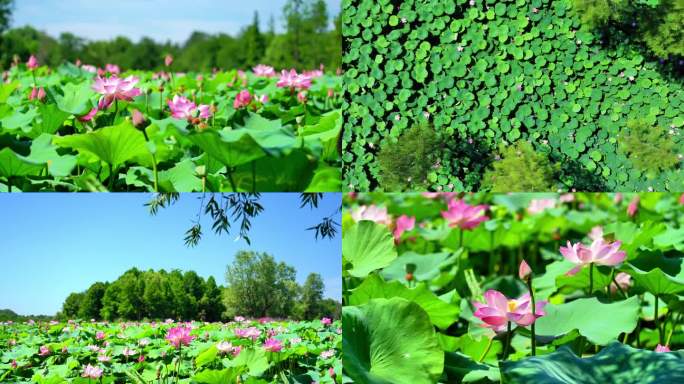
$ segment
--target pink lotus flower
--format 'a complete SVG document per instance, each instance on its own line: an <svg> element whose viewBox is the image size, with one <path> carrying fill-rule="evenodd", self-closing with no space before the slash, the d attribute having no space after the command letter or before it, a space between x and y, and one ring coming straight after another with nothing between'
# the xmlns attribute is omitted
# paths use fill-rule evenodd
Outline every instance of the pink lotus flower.
<svg viewBox="0 0 684 384"><path fill-rule="evenodd" d="M623 198L623 197L622 193L619 193L619 192L615 194L614 199L613 199L615 204L620 204L622 202Z"/></svg>
<svg viewBox="0 0 684 384"><path fill-rule="evenodd" d="M106 355L107 354L99 354L97 358L98 361L103 362L109 362L111 361L111 357Z"/></svg>
<svg viewBox="0 0 684 384"><path fill-rule="evenodd" d="M191 329L192 328L180 326L179 327L175 327L168 330L166 338L171 344L178 348L182 345L188 346L195 337L190 335Z"/></svg>
<svg viewBox="0 0 684 384"><path fill-rule="evenodd" d="M232 351L232 355L235 357L239 355L242 349L242 347L240 346L235 346Z"/></svg>
<svg viewBox="0 0 684 384"><path fill-rule="evenodd" d="M594 241L596 240L603 239L604 234L602 226L594 226L588 235L589 238Z"/></svg>
<svg viewBox="0 0 684 384"><path fill-rule="evenodd" d="M140 364L141 363L145 361L145 356L141 354L138 358L137 360Z"/></svg>
<svg viewBox="0 0 684 384"><path fill-rule="evenodd" d="M48 346L47 346L44 345L39 348L39 356L46 356L50 354L50 350Z"/></svg>
<svg viewBox="0 0 684 384"><path fill-rule="evenodd" d="M96 338L97 340L101 340L105 338L105 333L102 331L97 331L96 334Z"/></svg>
<svg viewBox="0 0 684 384"><path fill-rule="evenodd" d="M398 244L402 234L406 231L412 230L415 226L415 217L410 217L406 215L403 215L396 219L395 226L393 233L395 240Z"/></svg>
<svg viewBox="0 0 684 384"><path fill-rule="evenodd" d="M297 99L300 103L305 104L307 101L307 96L306 92L298 92L297 97Z"/></svg>
<svg viewBox="0 0 684 384"><path fill-rule="evenodd" d="M447 211L442 211L441 214L447 221L450 227L458 227L464 230L471 230L478 226L481 223L489 219L489 217L482 214L489 208L485 205L480 205L474 206L468 205L465 201L453 199L449 202Z"/></svg>
<svg viewBox="0 0 684 384"><path fill-rule="evenodd" d="M655 352L661 353L665 352L669 352L671 351L668 346L664 346L660 344L659 343L655 349Z"/></svg>
<svg viewBox="0 0 684 384"><path fill-rule="evenodd" d="M14 369L16 369L18 365L16 361L17 360L12 360L11 364L11 368Z"/></svg>
<svg viewBox="0 0 684 384"><path fill-rule="evenodd" d="M33 70L37 68L38 68L38 63L37 58L33 55L31 55L26 64L28 68L28 69Z"/></svg>
<svg viewBox="0 0 684 384"><path fill-rule="evenodd" d="M636 214L638 210L640 199L640 198L637 194L632 200L629 204L627 209L627 213L630 217L634 217Z"/></svg>
<svg viewBox="0 0 684 384"><path fill-rule="evenodd" d="M335 356L335 350L331 349L326 351L321 352L320 357L324 359L328 359Z"/></svg>
<svg viewBox="0 0 684 384"><path fill-rule="evenodd" d="M684 194L681 194L678 200L678 201L680 205L684 205Z"/></svg>
<svg viewBox="0 0 684 384"><path fill-rule="evenodd" d="M82 122L86 122L90 121L94 118L98 111L98 108L96 107L94 108L92 108L88 114L78 117L78 120Z"/></svg>
<svg viewBox="0 0 684 384"><path fill-rule="evenodd" d="M572 193L565 193L560 196L559 201L565 203L571 202L575 201L575 195Z"/></svg>
<svg viewBox="0 0 684 384"><path fill-rule="evenodd" d="M528 264L523 259L519 266L519 278L524 281L527 281L530 277L532 273L532 271Z"/></svg>
<svg viewBox="0 0 684 384"><path fill-rule="evenodd" d="M233 332L237 337L246 338L252 338L250 339L255 340L261 335L261 331L255 327L250 327L246 329L235 328Z"/></svg>
<svg viewBox="0 0 684 384"><path fill-rule="evenodd" d="M92 73L96 73L97 72L97 68L95 66L91 65L85 65L85 64L80 67L84 71Z"/></svg>
<svg viewBox="0 0 684 384"><path fill-rule="evenodd" d="M92 379L98 379L102 376L103 370L103 369L88 364L84 369L82 374L81 377Z"/></svg>
<svg viewBox="0 0 684 384"><path fill-rule="evenodd" d="M321 322L324 326L328 326L332 324L332 320L331 319L327 317L323 317L321 320Z"/></svg>
<svg viewBox="0 0 684 384"><path fill-rule="evenodd" d="M116 75L120 74L120 69L118 65L112 64L106 64L105 69L105 71L111 73L112 75Z"/></svg>
<svg viewBox="0 0 684 384"><path fill-rule="evenodd" d="M259 64L253 68L253 73L257 76L264 77L268 77L268 78L276 76L276 73L273 67L261 64Z"/></svg>
<svg viewBox="0 0 684 384"><path fill-rule="evenodd" d="M448 202L454 199L457 195L457 193L453 192L425 192L421 194L422 196L428 199L441 199L445 201L446 202Z"/></svg>
<svg viewBox="0 0 684 384"><path fill-rule="evenodd" d="M556 199L532 199L527 209L527 212L532 215L541 213L547 209L555 208L556 203Z"/></svg>
<svg viewBox="0 0 684 384"><path fill-rule="evenodd" d="M238 322L242 322L246 320L245 317L241 316L235 316L234 321Z"/></svg>
<svg viewBox="0 0 684 384"><path fill-rule="evenodd" d="M233 351L233 347L231 343L226 341L220 341L216 346L218 350L221 354L225 354L229 353Z"/></svg>
<svg viewBox="0 0 684 384"><path fill-rule="evenodd" d="M164 60L165 64L166 68L167 67L171 66L174 60L173 58L174 57L169 54L167 55L166 55Z"/></svg>
<svg viewBox="0 0 684 384"><path fill-rule="evenodd" d="M265 350L271 352L280 352L282 349L282 343L280 340L273 338L269 338L264 342L264 346L263 344Z"/></svg>
<svg viewBox="0 0 684 384"><path fill-rule="evenodd" d="M233 105L235 109L241 109L241 108L249 106L251 102L252 98L251 93L247 90L242 90L237 94Z"/></svg>
<svg viewBox="0 0 684 384"><path fill-rule="evenodd" d="M205 119L211 117L211 110L209 105L202 105L198 106L183 96L175 95L173 99L167 102L174 118L188 120L197 117Z"/></svg>
<svg viewBox="0 0 684 384"><path fill-rule="evenodd" d="M143 126L145 124L146 120L144 116L141 112L136 109L132 111L131 120L134 126L139 127Z"/></svg>
<svg viewBox="0 0 684 384"><path fill-rule="evenodd" d="M255 95L254 96L255 103L256 102L263 104L267 103L269 100L269 99L268 95L264 95L266 94L262 95L259 96Z"/></svg>
<svg viewBox="0 0 684 384"><path fill-rule="evenodd" d="M37 88L34 87L31 92L29 96L29 100L42 100L47 96L43 87Z"/></svg>
<svg viewBox="0 0 684 384"><path fill-rule="evenodd" d="M352 219L356 222L367 220L375 222L379 224L390 225L392 224L392 218L388 215L386 207L378 207L374 205L368 206L361 206L356 208L352 210L351 215Z"/></svg>
<svg viewBox="0 0 684 384"><path fill-rule="evenodd" d="M532 324L538 318L545 315L544 307L548 303L545 301L540 301L536 302L534 316L532 312L531 298L528 292L519 298L510 300L500 292L493 290L487 290L484 295L487 304L473 301L473 305L478 309L473 314L485 323L481 326L492 329L496 332L506 331L508 322L512 322L522 326L527 326Z"/></svg>
<svg viewBox="0 0 684 384"><path fill-rule="evenodd" d="M303 74L312 78L312 79L315 78L323 77L324 75L324 67L322 64L319 69L307 71L304 71Z"/></svg>
<svg viewBox="0 0 684 384"><path fill-rule="evenodd" d="M141 93L140 89L134 87L139 81L138 77L130 76L124 79L121 79L114 75L108 78L97 77L93 86L93 90L103 95L98 104L98 109L103 110L109 107L114 100L132 101L134 97L139 96Z"/></svg>
<svg viewBox="0 0 684 384"><path fill-rule="evenodd" d="M297 74L297 72L294 68L289 71L282 70L280 80L276 83L277 87L284 88L289 88L292 90L305 90L310 88L312 84L312 80L311 77L304 74Z"/></svg>
<svg viewBox="0 0 684 384"><path fill-rule="evenodd" d="M132 356L137 354L137 351L134 350L127 347L125 347L122 352L123 355L126 356Z"/></svg>
<svg viewBox="0 0 684 384"><path fill-rule="evenodd" d="M618 286L624 291L630 288L632 284L632 279L630 275L624 272L619 272L615 277L615 281L610 284L610 291L613 293L617 292ZM616 287L615 283L616 281L618 285Z"/></svg>
<svg viewBox="0 0 684 384"><path fill-rule="evenodd" d="M614 266L623 262L626 257L626 252L618 250L622 242L616 241L612 243L604 241L603 239L598 239L593 241L591 245L587 246L581 243L572 244L569 240L566 247L560 247L560 253L569 261L577 265L577 266L567 273L574 276L584 265L594 264L608 266Z"/></svg>

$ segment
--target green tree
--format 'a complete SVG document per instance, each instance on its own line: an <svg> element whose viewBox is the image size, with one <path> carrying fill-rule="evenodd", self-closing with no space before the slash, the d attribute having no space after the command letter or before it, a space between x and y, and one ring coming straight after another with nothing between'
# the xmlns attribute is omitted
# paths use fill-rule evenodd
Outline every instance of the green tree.
<svg viewBox="0 0 684 384"><path fill-rule="evenodd" d="M145 316L150 319L165 319L172 316L172 297L166 272L162 270L159 272L149 271L144 274L145 285L143 296L143 300L145 311Z"/></svg>
<svg viewBox="0 0 684 384"><path fill-rule="evenodd" d="M9 26L11 19L11 15L13 7L13 0L0 0L0 47L2 47L3 34ZM0 67L2 67L2 63L0 63Z"/></svg>
<svg viewBox="0 0 684 384"><path fill-rule="evenodd" d="M308 275L306 280L301 289L301 296L300 300L301 312L301 318L304 319L309 320L320 317L324 312L323 301L324 283L320 275L316 273L312 273Z"/></svg>
<svg viewBox="0 0 684 384"><path fill-rule="evenodd" d="M676 142L671 139L665 129L661 126L655 126L645 119L637 119L628 121L619 141L622 150L636 167L647 173L648 177L655 177L659 172L668 170L674 168L679 162L678 155L680 147Z"/></svg>
<svg viewBox="0 0 684 384"><path fill-rule="evenodd" d="M112 321L119 318L118 308L118 304L120 289L118 284L115 282L108 286L103 297L102 302L102 308L100 312L101 318L108 321Z"/></svg>
<svg viewBox="0 0 684 384"><path fill-rule="evenodd" d="M555 190L553 179L554 171L547 156L541 153L537 153L528 141L519 141L512 145L501 148L500 153L501 160L494 162L491 168L485 172L483 180L483 188L496 193L513 192L546 192Z"/></svg>
<svg viewBox="0 0 684 384"><path fill-rule="evenodd" d="M98 282L89 287L83 296L78 312L78 317L81 319L100 319L100 314L102 307L102 300L108 286L104 283Z"/></svg>
<svg viewBox="0 0 684 384"><path fill-rule="evenodd" d="M74 62L81 58L82 51L85 45L85 40L69 32L65 32L60 34L59 38L59 42L61 53L63 59L70 62Z"/></svg>
<svg viewBox="0 0 684 384"><path fill-rule="evenodd" d="M398 139L390 141L383 145L377 157L382 185L385 190L400 191L426 190L429 184L427 178L432 167L436 162L440 153L440 141L435 131L431 126L424 124L418 124L405 131Z"/></svg>
<svg viewBox="0 0 684 384"><path fill-rule="evenodd" d="M217 285L214 278L210 276L207 280L204 289L204 293L198 304L198 315L200 320L213 322L220 320L223 312L225 311L225 307L222 302L222 292Z"/></svg>
<svg viewBox="0 0 684 384"><path fill-rule="evenodd" d="M252 67L260 62L264 55L265 51L265 42L259 26L259 17L258 12L255 12L253 23L246 29L241 37L243 41L243 48L245 55L243 62L244 68Z"/></svg>
<svg viewBox="0 0 684 384"><path fill-rule="evenodd" d="M67 318L74 319L78 317L79 309L80 311L81 304L85 295L84 293L71 293L66 299L62 307L62 315Z"/></svg>
<svg viewBox="0 0 684 384"><path fill-rule="evenodd" d="M282 262L278 263L273 257L266 253L258 253L246 251L242 251L237 253L232 264L227 267L226 274L227 287L226 302L229 316L241 315L255 317L271 316L276 317L286 317L291 315L293 304L297 294L295 278L296 272L294 268Z"/></svg>

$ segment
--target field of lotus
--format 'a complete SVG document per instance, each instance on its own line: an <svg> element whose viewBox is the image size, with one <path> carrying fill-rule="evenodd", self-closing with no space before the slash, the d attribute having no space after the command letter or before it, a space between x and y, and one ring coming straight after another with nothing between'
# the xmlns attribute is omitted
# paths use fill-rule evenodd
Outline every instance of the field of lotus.
<svg viewBox="0 0 684 384"><path fill-rule="evenodd" d="M337 145L341 127L341 81L338 76L325 74L323 68L301 73L294 70L278 72L266 65L259 65L249 72L235 71L208 73L175 73L171 70L173 59L167 56L166 71L156 73L136 71L124 73L114 64L100 69L87 65L66 64L56 68L41 66L33 56L24 64L19 64L4 73L0 89L0 191L235 191L251 192L286 191L305 191L320 192L340 190L340 161Z"/></svg>
<svg viewBox="0 0 684 384"><path fill-rule="evenodd" d="M417 193L411 194L353 193L346 196L343 223L343 375L358 383L571 383L684 383L684 194L493 194Z"/></svg>
<svg viewBox="0 0 684 384"><path fill-rule="evenodd" d="M73 321L41 323L30 321L20 324L0 323L0 382L71 383L204 383L210 384L239 383L342 383L338 374L341 370L340 344L342 336L339 322L326 318L308 322L289 322L264 319L251 321L239 317L229 323L175 323L169 319L163 323L102 323Z"/></svg>

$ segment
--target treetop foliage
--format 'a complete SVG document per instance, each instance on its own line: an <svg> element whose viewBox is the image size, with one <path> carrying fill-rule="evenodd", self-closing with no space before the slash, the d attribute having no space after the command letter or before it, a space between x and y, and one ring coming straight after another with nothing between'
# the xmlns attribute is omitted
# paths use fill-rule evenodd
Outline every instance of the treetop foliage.
<svg viewBox="0 0 684 384"><path fill-rule="evenodd" d="M55 68L64 61L73 62L80 60L85 64L102 67L108 63L118 64L122 69L155 70L163 69L164 56L170 54L174 57L173 70L183 72L211 71L215 68L228 69L247 69L261 63L266 63L276 68L313 69L322 65L332 70L340 67L341 50L339 21L331 19L324 0L289 0L283 10L284 32L275 30L275 20L270 20L268 30L264 31L260 28L259 16L256 12L252 23L243 28L235 37L224 33L211 34L195 30L183 44L169 42L158 42L146 37L137 42L121 36L107 41L94 41L69 33L63 33L56 38L29 26L12 29L2 35L0 46L0 68L7 68L14 62L15 56L23 60L34 53L40 62ZM9 11L8 0L0 0L0 34L8 24Z"/></svg>

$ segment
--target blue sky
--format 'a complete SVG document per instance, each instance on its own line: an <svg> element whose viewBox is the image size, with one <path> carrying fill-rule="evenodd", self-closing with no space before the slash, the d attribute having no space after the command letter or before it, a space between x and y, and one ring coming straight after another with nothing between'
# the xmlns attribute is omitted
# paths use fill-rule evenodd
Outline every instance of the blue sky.
<svg viewBox="0 0 684 384"><path fill-rule="evenodd" d="M152 194L69 194L43 193L39 194L0 194L0 233L2 237L0 256L2 268L0 283L0 309L9 308L20 314L55 314L69 293L84 290L96 281L112 281L132 267L142 269L193 270L203 277L214 276L218 284L225 285L225 269L239 249L266 252L296 268L300 284L311 271L321 274L326 284L326 297L341 298L341 239L315 241L312 232L304 230L317 223L321 217L334 213L341 200L341 194L327 194L318 210L299 209L299 194L262 194L264 213L253 221L251 248L243 241L235 241L235 235L219 236L208 233L196 248L186 248L183 242L183 234L190 227L199 207L198 194L184 194L176 205L151 216L143 205ZM209 229L211 222L203 218L204 227Z"/></svg>
<svg viewBox="0 0 684 384"><path fill-rule="evenodd" d="M258 11L264 28L272 15L275 19L277 27L282 23L282 9L287 0L117 0L113 1L83 0L16 0L12 26L21 26L29 24L54 36L58 36L62 32L71 32L91 40L109 39L118 35L126 36L136 41L142 36L148 36L160 41L184 42L194 30L213 33L220 32L235 34L252 21L254 11ZM327 0L329 15L337 15L340 10L341 0Z"/></svg>

